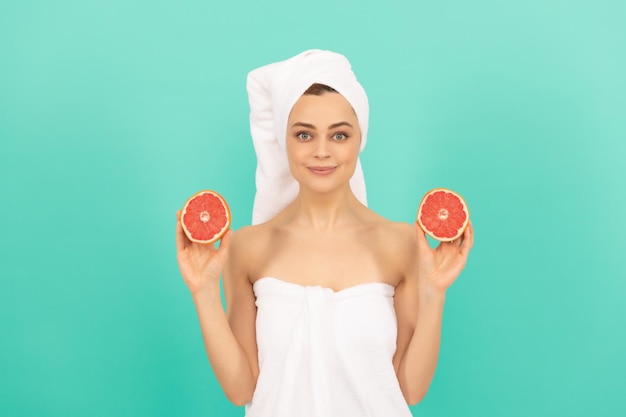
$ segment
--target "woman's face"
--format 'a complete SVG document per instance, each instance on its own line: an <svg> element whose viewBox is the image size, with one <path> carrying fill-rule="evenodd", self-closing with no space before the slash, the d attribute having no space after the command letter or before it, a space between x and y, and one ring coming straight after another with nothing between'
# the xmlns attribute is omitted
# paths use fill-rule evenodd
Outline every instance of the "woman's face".
<svg viewBox="0 0 626 417"><path fill-rule="evenodd" d="M342 187L349 186L349 181L355 170L360 150L361 133L357 117L349 102L341 95L337 93L328 92L321 95L303 95L293 107L288 119L286 146L289 163L292 174L302 187L307 187L319 192L330 192Z"/></svg>

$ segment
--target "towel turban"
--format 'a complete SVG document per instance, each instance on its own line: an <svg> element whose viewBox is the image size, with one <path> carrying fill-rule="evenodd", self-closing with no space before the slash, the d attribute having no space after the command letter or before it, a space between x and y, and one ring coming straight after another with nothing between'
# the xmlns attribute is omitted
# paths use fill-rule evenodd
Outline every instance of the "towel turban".
<svg viewBox="0 0 626 417"><path fill-rule="evenodd" d="M250 107L250 128L257 158L256 183L256 192L253 210L252 224L262 223L272 218L294 200L298 192L298 184L290 173L285 146L288 118L293 106L308 88L315 83L324 84L336 90L350 103L358 119L361 132L361 151L365 146L367 137L369 113L368 99L363 88L357 80L350 63L343 55L331 51L315 50L308 50L286 60L266 65L251 71L247 78L247 88ZM357 161L356 169L350 181L351 188L355 195L363 204L367 204L364 179L360 161Z"/></svg>

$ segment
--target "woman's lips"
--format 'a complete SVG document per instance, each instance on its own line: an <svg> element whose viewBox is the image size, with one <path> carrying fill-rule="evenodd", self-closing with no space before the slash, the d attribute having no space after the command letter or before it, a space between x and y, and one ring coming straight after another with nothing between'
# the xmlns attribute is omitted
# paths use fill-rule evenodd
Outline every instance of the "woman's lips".
<svg viewBox="0 0 626 417"><path fill-rule="evenodd" d="M307 167L313 174L318 175L330 175L336 168L336 166L315 166L311 167Z"/></svg>

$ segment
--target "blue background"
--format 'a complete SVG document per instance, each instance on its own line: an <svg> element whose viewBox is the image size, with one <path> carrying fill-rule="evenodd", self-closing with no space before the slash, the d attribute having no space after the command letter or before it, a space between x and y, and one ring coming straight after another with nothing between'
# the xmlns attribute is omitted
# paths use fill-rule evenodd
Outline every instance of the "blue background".
<svg viewBox="0 0 626 417"><path fill-rule="evenodd" d="M174 238L175 213L192 193L205 188L217 189L230 202L236 229L250 223L256 161L250 138L245 77L249 70L312 48L331 49L347 55L371 100L369 143L362 156L371 208L395 221L413 222L420 197L433 186L450 187L467 197L477 237L468 266L448 294L439 367L427 398L412 410L419 416L626 416L626 267L624 262L626 150L626 5L620 1L377 1L257 2L66 0L51 2L29 0L0 4L0 392L0 416L243 416L243 410L228 404L206 361L194 308L175 261Z"/></svg>

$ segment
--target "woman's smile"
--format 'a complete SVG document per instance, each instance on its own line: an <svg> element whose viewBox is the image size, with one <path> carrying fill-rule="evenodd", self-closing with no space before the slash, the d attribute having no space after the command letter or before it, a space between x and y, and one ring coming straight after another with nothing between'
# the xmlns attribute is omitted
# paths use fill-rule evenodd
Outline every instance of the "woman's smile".
<svg viewBox="0 0 626 417"><path fill-rule="evenodd" d="M309 166L308 168L310 172L316 175L322 176L326 176L331 174L336 170L337 166Z"/></svg>

